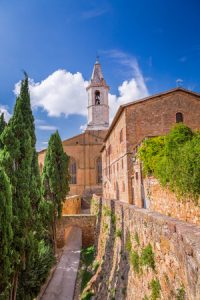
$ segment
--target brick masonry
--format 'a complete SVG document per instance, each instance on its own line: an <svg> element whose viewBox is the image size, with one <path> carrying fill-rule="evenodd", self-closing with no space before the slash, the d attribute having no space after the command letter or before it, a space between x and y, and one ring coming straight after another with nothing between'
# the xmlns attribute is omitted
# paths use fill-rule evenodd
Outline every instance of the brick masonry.
<svg viewBox="0 0 200 300"><path fill-rule="evenodd" d="M81 196L77 195L73 195L75 196L68 196L65 200L63 204L62 213L62 215L76 214L80 214L81 210Z"/></svg>
<svg viewBox="0 0 200 300"><path fill-rule="evenodd" d="M86 198L91 198L93 193L101 193L102 184L98 183L97 176L97 160L101 155L100 151L102 147L104 136L105 138L106 130L87 130L83 133L63 141L63 146L65 153L71 157L76 163L77 174L76 179L77 179L76 184L70 184L70 195L82 195ZM46 153L46 149L38 153L38 159L41 173L43 168Z"/></svg>
<svg viewBox="0 0 200 300"><path fill-rule="evenodd" d="M94 245L95 239L95 232L96 216L94 215L67 215L62 217L57 223L57 247L60 248L64 246L65 240L65 233L67 228L72 226L77 227L82 229L82 245L83 247L87 247L93 245Z"/></svg>
<svg viewBox="0 0 200 300"><path fill-rule="evenodd" d="M184 123L193 129L200 129L200 120L199 116L200 110L200 97L196 94L178 88L169 92L153 96L146 99L128 104L121 108L117 114L110 128L106 137L105 146L102 154L103 172L103 197L109 199L119 199L133 205L134 201L133 185L132 183L134 174L133 171L133 152L136 146L146 137L165 135L176 122L176 112L182 112ZM120 134L122 131L122 138L120 141Z"/></svg>
<svg viewBox="0 0 200 300"><path fill-rule="evenodd" d="M97 260L101 263L95 275L91 280L87 288L95 293L94 299L114 299L119 300L126 299L130 300L147 299L151 299L153 291L151 284L153 279L158 280L161 288L160 293L160 299L182 299L195 300L200 299L200 227L168 217L156 212L150 212L149 210L137 208L134 206L118 201L111 201L101 200L95 196L92 201L92 212L98 216L97 219L96 231L98 238L97 245ZM155 270L149 267L140 265L140 273L135 271L131 262L131 254L128 254L127 245L128 236L130 236L132 251L135 251L141 257L142 250L149 244L152 246L155 263ZM178 298L181 294L185 294L184 298Z"/></svg>

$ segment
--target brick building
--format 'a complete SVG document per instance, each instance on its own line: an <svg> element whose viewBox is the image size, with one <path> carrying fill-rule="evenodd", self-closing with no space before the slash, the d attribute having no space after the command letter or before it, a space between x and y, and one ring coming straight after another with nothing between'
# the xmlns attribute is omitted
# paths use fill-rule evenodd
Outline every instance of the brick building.
<svg viewBox="0 0 200 300"><path fill-rule="evenodd" d="M100 63L96 60L91 79L87 88L88 96L88 124L86 129L83 133L63 141L63 146L64 150L70 157L70 165L69 167L71 176L70 189L70 194L73 195L77 194L86 197L94 193L101 193L102 189L102 163L100 149L102 148L103 140L107 132L109 125L109 117L108 94L109 88L104 79L103 76ZM40 169L42 170L44 163L46 150L42 150L38 156Z"/></svg>
<svg viewBox="0 0 200 300"><path fill-rule="evenodd" d="M189 91L179 87L175 89L123 105L119 109L106 135L102 149L103 183L103 194L105 199L116 199L140 206L144 206L142 199L142 178L140 170L140 164L135 161L133 169L133 163L135 159L134 153L139 144L147 137L157 136L166 134L176 122L183 122L193 129L200 129L200 94Z"/></svg>

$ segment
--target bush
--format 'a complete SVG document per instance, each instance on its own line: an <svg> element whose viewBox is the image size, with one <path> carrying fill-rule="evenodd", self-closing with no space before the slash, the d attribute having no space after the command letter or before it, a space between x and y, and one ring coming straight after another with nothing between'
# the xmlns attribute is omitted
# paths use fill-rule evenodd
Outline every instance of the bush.
<svg viewBox="0 0 200 300"><path fill-rule="evenodd" d="M140 260L139 255L136 251L132 251L134 252L131 252L130 260L131 264L132 265L135 272L138 273L140 272Z"/></svg>
<svg viewBox="0 0 200 300"><path fill-rule="evenodd" d="M152 138L145 141L144 142L139 149L138 156L143 163L143 169L145 174L155 176L163 187L167 186L176 193L178 197L189 197L196 201L200 195L200 132L192 132L191 129L183 124L178 124L172 128L168 135L161 137Z"/></svg>
<svg viewBox="0 0 200 300"><path fill-rule="evenodd" d="M151 268L154 270L155 270L155 265L154 254L152 248L152 247L149 243L143 250L142 248L141 259L140 257L141 265L150 267Z"/></svg>
<svg viewBox="0 0 200 300"><path fill-rule="evenodd" d="M161 288L160 283L158 279L153 279L150 283L151 291L152 289L151 295L151 299L153 300L157 300L160 296L160 292Z"/></svg>

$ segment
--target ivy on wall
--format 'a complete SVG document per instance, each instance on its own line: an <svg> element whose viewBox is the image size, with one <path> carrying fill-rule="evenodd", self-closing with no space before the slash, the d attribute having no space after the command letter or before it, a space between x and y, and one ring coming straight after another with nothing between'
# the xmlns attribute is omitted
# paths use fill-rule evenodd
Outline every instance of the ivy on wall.
<svg viewBox="0 0 200 300"><path fill-rule="evenodd" d="M200 131L193 131L184 124L180 123L173 127L169 133L165 136L152 138L145 140L139 149L138 154L139 159L142 161L144 174L148 176L151 175L155 176L159 181L162 186L170 188L180 198L190 197L196 202L200 195Z"/></svg>

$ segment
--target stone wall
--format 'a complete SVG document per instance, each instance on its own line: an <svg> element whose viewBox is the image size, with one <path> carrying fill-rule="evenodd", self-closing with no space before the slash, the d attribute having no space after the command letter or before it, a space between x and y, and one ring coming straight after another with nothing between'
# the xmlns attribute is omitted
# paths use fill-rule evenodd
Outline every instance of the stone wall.
<svg viewBox="0 0 200 300"><path fill-rule="evenodd" d="M60 219L57 223L57 247L60 248L64 246L65 240L65 233L67 228L73 226L78 227L82 229L82 243L84 248L89 246L94 245L95 239L95 232L96 216L87 214L89 215L84 214L86 215L70 215L62 216L61 221Z"/></svg>
<svg viewBox="0 0 200 300"><path fill-rule="evenodd" d="M170 191L170 190L166 188L162 188L159 183L155 178L146 178L144 181L145 196L148 200L148 206L150 210L156 211L169 216L174 217L187 222L196 224L200 225L200 200L195 203L195 202L190 199L178 199L175 194Z"/></svg>
<svg viewBox="0 0 200 300"><path fill-rule="evenodd" d="M75 196L70 196L66 197L64 204L63 202L62 215L76 214L80 214L81 210L81 196L77 195L73 195Z"/></svg>
<svg viewBox="0 0 200 300"><path fill-rule="evenodd" d="M123 202L117 201L100 201L99 197L94 197L92 201L92 212L98 216L97 219L96 230L98 237L96 245L97 249L97 259L100 263L96 273L89 283L87 289L94 292L94 299L136 300L159 299L169 300L182 299L195 300L200 299L200 227L177 220L146 209L141 209Z"/></svg>

